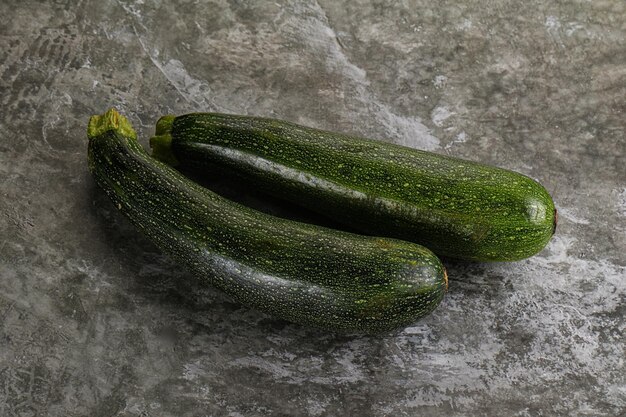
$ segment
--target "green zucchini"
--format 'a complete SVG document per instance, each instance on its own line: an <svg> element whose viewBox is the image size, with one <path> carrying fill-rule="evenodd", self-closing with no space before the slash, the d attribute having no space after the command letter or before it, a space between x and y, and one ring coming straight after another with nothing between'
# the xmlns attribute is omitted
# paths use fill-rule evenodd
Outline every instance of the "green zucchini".
<svg viewBox="0 0 626 417"><path fill-rule="evenodd" d="M511 261L529 257L542 249L554 233L557 219L554 203L545 188L531 178L512 171L378 141L338 134L271 119L212 113L195 113L179 116L164 116L158 121L156 135L150 140L154 156L172 165L178 165L195 172L220 171L247 180L266 193L300 204L368 234L397 238L421 244L441 255L480 261Z"/></svg>
<svg viewBox="0 0 626 417"><path fill-rule="evenodd" d="M236 301L285 320L332 330L373 332L386 331L407 325L432 311L441 301L447 286L447 278L442 264L432 252L416 244L393 239L363 236L270 216L226 199L188 179L173 168L148 155L136 139L136 135L128 121L112 109L103 115L90 118L88 129L88 157L90 170L96 182L106 193L121 212L143 233L182 266L226 293Z"/></svg>

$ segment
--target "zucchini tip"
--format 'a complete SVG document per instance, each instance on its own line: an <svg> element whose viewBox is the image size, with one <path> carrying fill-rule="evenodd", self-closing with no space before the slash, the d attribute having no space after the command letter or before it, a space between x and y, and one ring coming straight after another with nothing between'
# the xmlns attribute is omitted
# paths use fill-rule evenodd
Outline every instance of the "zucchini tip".
<svg viewBox="0 0 626 417"><path fill-rule="evenodd" d="M552 235L554 235L556 231L557 227L558 219L558 211L555 207L554 211L554 215L553 226Z"/></svg>

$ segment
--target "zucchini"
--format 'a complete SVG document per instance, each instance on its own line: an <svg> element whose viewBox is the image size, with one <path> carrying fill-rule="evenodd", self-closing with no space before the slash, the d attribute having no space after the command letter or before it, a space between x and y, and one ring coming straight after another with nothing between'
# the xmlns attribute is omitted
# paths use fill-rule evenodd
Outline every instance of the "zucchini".
<svg viewBox="0 0 626 417"><path fill-rule="evenodd" d="M391 239L358 235L270 216L224 198L190 180L171 167L149 156L136 139L136 135L128 121L112 109L103 115L90 118L88 129L88 157L90 170L96 182L125 216L162 250L197 276L218 288L240 303L292 322L334 330L372 332L386 331L407 325L432 311L441 301L448 284L445 270L436 256L427 249L412 243Z"/></svg>
<svg viewBox="0 0 626 417"><path fill-rule="evenodd" d="M229 175L233 174L270 194L302 205L326 215L337 221L369 234L397 238L421 244L441 255L479 261L509 261L523 259L541 251L555 231L557 217L554 203L545 188L531 178L512 171L378 141L329 132L271 119L212 113L195 113L179 116L164 116L158 121L156 135L150 141L154 156L172 165L180 164L183 168L198 172L220 170Z"/></svg>

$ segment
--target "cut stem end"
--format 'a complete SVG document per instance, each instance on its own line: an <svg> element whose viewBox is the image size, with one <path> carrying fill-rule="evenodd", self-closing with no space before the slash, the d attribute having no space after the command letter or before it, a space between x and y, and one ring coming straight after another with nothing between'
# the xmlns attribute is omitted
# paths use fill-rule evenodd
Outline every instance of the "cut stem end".
<svg viewBox="0 0 626 417"><path fill-rule="evenodd" d="M179 162L172 152L172 138L171 134L167 133L154 136L150 138L150 146L152 149L152 156L157 159L171 166L177 166Z"/></svg>
<svg viewBox="0 0 626 417"><path fill-rule="evenodd" d="M157 121L156 126L155 135L163 135L171 133L172 127L175 117L174 115L164 115Z"/></svg>
<svg viewBox="0 0 626 417"><path fill-rule="evenodd" d="M126 137L136 140L137 138L137 134L128 120L115 109L111 107L108 111L101 115L95 115L90 118L88 125L87 134L89 139L99 136L108 131L115 131Z"/></svg>

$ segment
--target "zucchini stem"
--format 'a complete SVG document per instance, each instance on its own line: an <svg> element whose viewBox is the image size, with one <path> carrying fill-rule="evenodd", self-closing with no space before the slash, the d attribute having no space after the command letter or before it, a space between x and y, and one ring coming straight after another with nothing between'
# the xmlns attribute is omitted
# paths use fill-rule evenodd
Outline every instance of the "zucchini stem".
<svg viewBox="0 0 626 417"><path fill-rule="evenodd" d="M175 166L179 165L179 162L172 152L172 138L171 133L173 124L175 117L174 115L167 115L160 118L157 122L154 136L150 138L150 146L152 149L152 156L157 159L171 166Z"/></svg>
<svg viewBox="0 0 626 417"><path fill-rule="evenodd" d="M116 131L125 137L137 140L137 135L129 121L114 108L111 108L102 115L94 115L89 120L87 132L88 138L92 139L108 131Z"/></svg>
<svg viewBox="0 0 626 417"><path fill-rule="evenodd" d="M159 135L170 134L171 132L173 123L176 116L172 115L167 115L163 116L157 121L155 135Z"/></svg>
<svg viewBox="0 0 626 417"><path fill-rule="evenodd" d="M152 149L152 157L161 161L169 165L174 167L180 164L179 162L172 152L171 143L172 145L172 138L171 134L167 133L154 136L150 138L150 146Z"/></svg>

